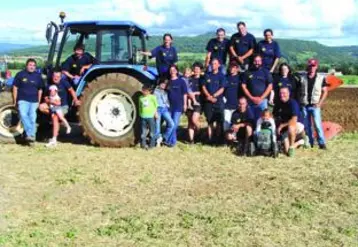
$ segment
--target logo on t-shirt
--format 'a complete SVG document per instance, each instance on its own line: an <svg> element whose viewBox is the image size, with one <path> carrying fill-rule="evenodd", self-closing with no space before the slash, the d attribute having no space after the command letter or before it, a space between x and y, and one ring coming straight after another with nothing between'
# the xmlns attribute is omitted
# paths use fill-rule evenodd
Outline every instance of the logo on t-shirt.
<svg viewBox="0 0 358 247"><path fill-rule="evenodd" d="M145 98L144 100L143 98L143 105L144 107L148 107L149 105L149 100Z"/></svg>
<svg viewBox="0 0 358 247"><path fill-rule="evenodd" d="M237 119L237 121L235 122L240 123L241 121L241 119Z"/></svg>
<svg viewBox="0 0 358 247"><path fill-rule="evenodd" d="M75 68L78 66L75 64L73 64L72 67Z"/></svg>
<svg viewBox="0 0 358 247"><path fill-rule="evenodd" d="M263 46L262 51L265 52L266 50L265 46L264 48Z"/></svg>
<svg viewBox="0 0 358 247"><path fill-rule="evenodd" d="M27 78L23 78L22 81L23 82L25 83L29 80Z"/></svg>
<svg viewBox="0 0 358 247"><path fill-rule="evenodd" d="M284 84L281 82L279 82L278 85L280 87Z"/></svg>
<svg viewBox="0 0 358 247"><path fill-rule="evenodd" d="M216 46L215 45L214 50L218 50L218 46Z"/></svg>
<svg viewBox="0 0 358 247"><path fill-rule="evenodd" d="M210 83L212 81L209 79L208 78L207 83Z"/></svg>
<svg viewBox="0 0 358 247"><path fill-rule="evenodd" d="M240 43L240 40L238 39L237 38L236 43Z"/></svg>

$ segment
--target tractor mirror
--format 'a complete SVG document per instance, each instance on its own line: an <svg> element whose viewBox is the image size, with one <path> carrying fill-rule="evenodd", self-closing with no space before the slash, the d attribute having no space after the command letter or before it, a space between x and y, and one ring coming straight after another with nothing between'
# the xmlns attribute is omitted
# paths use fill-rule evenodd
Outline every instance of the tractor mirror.
<svg viewBox="0 0 358 247"><path fill-rule="evenodd" d="M49 44L51 43L53 35L53 26L51 24L51 23L47 25L46 32L46 39Z"/></svg>

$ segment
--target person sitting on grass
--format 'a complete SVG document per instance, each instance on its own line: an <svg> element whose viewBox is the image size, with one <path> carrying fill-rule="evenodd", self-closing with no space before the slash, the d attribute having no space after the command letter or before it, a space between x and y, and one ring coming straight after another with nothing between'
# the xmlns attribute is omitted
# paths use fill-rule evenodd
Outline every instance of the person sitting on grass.
<svg viewBox="0 0 358 247"><path fill-rule="evenodd" d="M149 131L150 141L149 148L155 147L156 139L156 122L155 120L158 116L157 111L158 105L156 96L151 94L151 85L143 85L142 90L142 94L139 98L139 112L141 127L141 148L146 149L148 148L147 143L147 132L149 126Z"/></svg>
<svg viewBox="0 0 358 247"><path fill-rule="evenodd" d="M70 134L71 130L71 128L63 113L61 103L61 99L59 95L58 94L58 89L56 85L51 85L49 88L49 96L45 96L45 103L48 104L49 110L50 108L51 118L53 119L55 115L56 115L60 122L61 122L65 125L66 129L67 129L66 134ZM47 145L45 146L48 147L52 147L57 145L57 136L54 135Z"/></svg>
<svg viewBox="0 0 358 247"><path fill-rule="evenodd" d="M290 91L288 87L282 87L279 92L280 96L279 102L274 106L273 113L278 126L277 131L278 136L280 136L282 141L284 145L284 152L290 157L294 156L294 149L303 144L304 144L304 147L309 147L309 141L305 133L304 126L302 122L301 115L298 103L294 99L290 99Z"/></svg>
<svg viewBox="0 0 358 247"><path fill-rule="evenodd" d="M255 118L253 113L245 97L240 97L237 110L233 112L231 120L231 128L227 131L226 136L226 140L231 143L238 141L244 141L244 148L243 153L248 153L249 142L253 135L253 131Z"/></svg>

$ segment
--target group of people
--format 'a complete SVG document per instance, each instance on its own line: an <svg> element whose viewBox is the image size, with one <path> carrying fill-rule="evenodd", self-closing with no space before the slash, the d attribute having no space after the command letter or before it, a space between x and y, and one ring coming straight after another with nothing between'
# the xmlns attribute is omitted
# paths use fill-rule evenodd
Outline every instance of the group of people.
<svg viewBox="0 0 358 247"><path fill-rule="evenodd" d="M247 31L246 24L240 21L237 25L238 32L233 35L230 40L226 38L225 29L219 28L216 33L217 37L209 41L206 48L207 52L204 64L196 62L180 74L177 64L178 58L171 34L163 35L163 44L149 52L143 51L141 54L156 58L156 65L158 72L158 80L155 88L151 85L143 85L142 95L139 99L139 113L141 125L141 147L146 148L163 144L172 148L177 142L177 134L181 116L186 113L188 120L188 141L193 144L201 127L200 117L203 112L207 122L207 140L209 144L234 143L242 140L245 153L249 143L259 139L259 133L269 125L275 140L282 140L285 152L291 157L298 146L313 147L315 141L312 129L312 122L316 130L318 144L321 149L327 149L322 126L320 109L327 95L325 78L317 73L318 59L308 59L307 71L304 75L296 76L287 63L278 64L281 55L278 43L273 40L273 32L270 28L264 31L264 40L257 43L255 37ZM97 61L86 51L84 45L75 45L74 54L66 60L61 69L57 69L53 72L51 82L43 98L43 88L41 75L36 72L36 61L30 58L27 62L25 70L18 73L15 78L13 88L14 102L18 107L28 142L34 142L36 130L36 113L37 107L43 113L51 115L53 126L53 137L47 145L56 146L60 121L66 126L68 134L71 130L64 116L68 110L69 96L73 99L74 105L78 106L82 103L77 97L74 89L81 75Z"/></svg>
<svg viewBox="0 0 358 247"><path fill-rule="evenodd" d="M295 75L287 63L278 64L281 56L280 48L277 42L273 40L273 31L269 29L264 30L264 39L257 43L255 37L248 33L245 22L239 22L237 26L238 32L233 35L230 40L226 38L225 29L219 28L216 33L217 37L209 41L206 48L207 53L204 65L196 61L191 68L186 68L180 77L177 65L178 59L177 52L172 43L174 38L169 34L164 34L163 39L163 44L148 52L143 52L144 55L156 58L156 66L160 77L154 92L148 84L143 86L143 95L140 102L140 116L142 120L142 134L141 144L143 148L147 147L147 124L151 122L150 139L149 148L161 143L170 147L175 145L177 139L176 135L181 115L185 112L188 118L188 143L195 143L195 135L200 128L199 116L204 113L207 123L207 141L211 144L229 143L243 140L244 154L250 142L258 139L259 133L268 122L275 139L282 141L285 153L291 157L298 146L313 147L315 142L312 127L313 123L317 133L317 141L320 149L326 149L326 143L323 132L320 109L327 96L327 90L325 78L318 73L318 59L308 59L307 72L303 75ZM151 114L141 114L147 107L152 108ZM161 133L163 121L167 125Z"/></svg>

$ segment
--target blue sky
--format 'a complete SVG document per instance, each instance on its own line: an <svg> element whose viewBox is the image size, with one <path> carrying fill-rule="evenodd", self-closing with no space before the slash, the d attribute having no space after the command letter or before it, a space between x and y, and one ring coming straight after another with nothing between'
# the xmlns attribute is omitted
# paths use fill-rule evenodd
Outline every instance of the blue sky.
<svg viewBox="0 0 358 247"><path fill-rule="evenodd" d="M229 34L235 32L235 23L242 20L246 22L250 32L259 37L263 36L261 31L267 28L272 28L276 38L295 38L309 40L314 40L327 45L358 45L358 0L340 0L336 1L318 0L267 0L257 1L254 5L252 0L119 0L82 0L72 1L66 0L56 1L34 0L30 1L20 0L2 2L0 18L0 42L28 44L46 44L44 36L46 24L52 20L58 21L58 12L65 11L68 15L67 21L96 19L109 20L132 20L147 28L150 34L162 34L169 31L175 35L194 35L213 31L219 27L225 27Z"/></svg>

